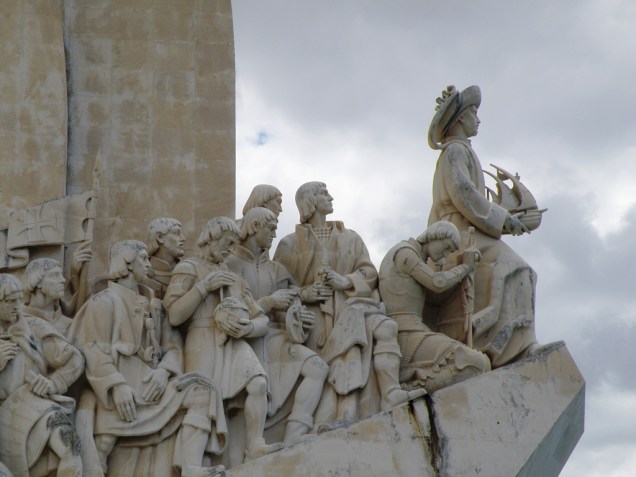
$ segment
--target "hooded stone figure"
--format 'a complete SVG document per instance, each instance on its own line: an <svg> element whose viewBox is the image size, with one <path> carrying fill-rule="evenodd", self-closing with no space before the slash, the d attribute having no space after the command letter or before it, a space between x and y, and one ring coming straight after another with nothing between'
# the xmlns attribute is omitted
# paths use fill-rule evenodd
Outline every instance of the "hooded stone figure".
<svg viewBox="0 0 636 477"><path fill-rule="evenodd" d="M431 148L441 150L433 181L433 202L429 218L429 225L441 220L452 222L462 235L461 251L467 247L467 228L474 227L474 242L483 257L475 268L474 311L472 317L475 347L489 355L494 368L539 351L535 336L534 319L534 304L536 277L534 270L501 239L502 234L520 235L528 230L517 217L487 198L482 167L469 139L477 134L480 121L476 114L481 102L481 92L478 86L471 86L460 92L450 85L437 100L437 111L430 125L428 138ZM465 313L461 288L438 309L439 330L460 341L464 338L463 317ZM455 265L454 260L447 260L447 267Z"/></svg>

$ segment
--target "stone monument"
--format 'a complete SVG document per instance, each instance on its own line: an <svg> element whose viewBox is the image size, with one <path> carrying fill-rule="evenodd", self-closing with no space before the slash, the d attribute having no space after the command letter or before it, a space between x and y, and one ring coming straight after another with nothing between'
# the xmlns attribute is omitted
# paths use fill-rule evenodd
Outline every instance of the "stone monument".
<svg viewBox="0 0 636 477"><path fill-rule="evenodd" d="M493 174L483 170L469 139L478 133L481 92L477 86L444 89L429 128L429 144L439 152L428 228L416 239L403 240L388 251L378 271L370 259L362 237L337 221L327 221L334 201L323 182L301 184L295 197L301 221L270 255L283 195L274 185L256 185L239 220L234 220L235 177L234 51L231 0L4 0L0 8L0 272L0 301L0 474L21 477L192 477L475 476L557 476L583 432L585 383L563 342L538 344L534 334L535 270L501 240L502 234L519 235L539 227L543 211L521 179L498 166ZM484 173L493 176L497 190L486 188Z"/></svg>
<svg viewBox="0 0 636 477"><path fill-rule="evenodd" d="M2 141L0 188L3 208L0 217L0 229L9 229L9 213L64 197L93 191L98 198L79 225L83 237L54 239L41 237L39 232L62 228L62 214L45 206L35 210L27 209L26 218L13 229L29 238L24 247L77 243L93 236L95 256L91 275L102 278L108 270L108 250L112 237L144 237L149 218L167 216L179 219L186 235L193 236L211 216L234 215L235 151L235 96L233 28L230 0L98 1L74 0L63 1L11 0L0 5L0 34L3 64L0 73L0 137ZM33 180L45 171L47 180ZM57 260L63 258L63 252L55 250Z"/></svg>

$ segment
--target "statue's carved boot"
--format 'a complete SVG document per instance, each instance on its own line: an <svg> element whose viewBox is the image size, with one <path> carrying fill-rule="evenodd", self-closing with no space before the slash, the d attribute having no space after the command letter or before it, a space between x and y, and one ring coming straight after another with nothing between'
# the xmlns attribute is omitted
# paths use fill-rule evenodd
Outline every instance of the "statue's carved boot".
<svg viewBox="0 0 636 477"><path fill-rule="evenodd" d="M528 347L527 352L527 357L531 357L536 356L547 353L555 349L565 346L565 342L562 340L558 340L560 341L556 341L544 344L534 343Z"/></svg>
<svg viewBox="0 0 636 477"><path fill-rule="evenodd" d="M425 396L427 392L424 388L416 389L409 391L404 390L400 388L397 388L390 391L387 397L382 399L381 406L382 411L390 410L391 409L406 402Z"/></svg>
<svg viewBox="0 0 636 477"><path fill-rule="evenodd" d="M206 467L189 465L184 467L181 474L182 477L226 477L225 468L223 465L219 465L210 467Z"/></svg>
<svg viewBox="0 0 636 477"><path fill-rule="evenodd" d="M311 439L317 435L308 433L313 425L313 420L310 415L304 416L292 414L288 419L284 441L284 446L290 446Z"/></svg>
<svg viewBox="0 0 636 477"><path fill-rule="evenodd" d="M211 427L209 423L204 419L197 423L198 416L193 413L189 413L186 417L182 430L182 450L181 448L183 463L181 473L181 477L204 477L225 476L225 469L223 465L211 466L212 467L202 466L203 457L208 440Z"/></svg>
<svg viewBox="0 0 636 477"><path fill-rule="evenodd" d="M283 448L283 443L266 444L264 438L258 438L253 445L249 447L245 452L245 462L250 461L277 451Z"/></svg>
<svg viewBox="0 0 636 477"><path fill-rule="evenodd" d="M381 405L381 410L385 411L411 400L428 394L424 388L411 391L407 391L401 388L399 381L399 375L400 355L395 353L383 352L374 355L374 367L380 390L382 396Z"/></svg>

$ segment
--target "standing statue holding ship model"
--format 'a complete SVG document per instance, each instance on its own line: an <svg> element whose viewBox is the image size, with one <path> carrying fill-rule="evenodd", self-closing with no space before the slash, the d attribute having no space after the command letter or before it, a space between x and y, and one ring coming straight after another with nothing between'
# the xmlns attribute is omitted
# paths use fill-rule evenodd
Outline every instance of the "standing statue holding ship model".
<svg viewBox="0 0 636 477"><path fill-rule="evenodd" d="M478 86L471 86L460 92L450 85L437 100L437 111L430 125L428 138L431 148L441 150L433 180L433 203L429 218L429 225L440 220L450 221L465 235L470 227L475 228L474 237L475 245L481 253L481 261L476 264L474 282L474 310L471 320L475 347L489 355L494 369L539 351L543 348L537 344L534 326L534 304L536 277L534 270L501 239L502 234L522 235L539 226L542 212L530 198L528 190L524 188L525 197L521 197L520 181L514 177L516 196L505 187L506 172L499 168L499 194L490 194L500 203L492 202L487 198L483 169L469 139L477 134L480 121L476 114L481 102L481 92ZM465 340L465 299L460 289L439 308L439 330L457 340ZM466 248L468 238L464 235L461 250ZM526 199L523 203L514 197Z"/></svg>
<svg viewBox="0 0 636 477"><path fill-rule="evenodd" d="M274 185L256 185L239 221L219 216L205 224L198 240L199 256L184 259L185 223L166 217L154 219L148 227L148 247L137 240L120 240L111 248L109 288L89 298L74 317L63 315L64 276L62 263L51 258L33 258L23 273L31 301L23 314L15 311L23 290L14 276L2 275L5 293L4 334L0 342L0 381L6 392L0 397L5 427L16 427L13 410L25 408L16 393L41 407L27 414L34 426L80 374L86 361L84 388L73 390L80 398L73 431L71 400L64 416L57 409L61 428L31 436L1 438L0 458L17 476L40 475L40 453L15 460L12 448L48 438L55 460L45 462L46 471L58 467L57 475L119 476L166 475L191 477L224 475L223 463L231 468L352 422L549 349L537 343L534 327L535 271L500 238L505 234L522 235L539 227L543 212L518 176L496 166L494 175L483 170L469 140L478 132L481 91L475 85L460 92L451 86L443 92L429 130L430 147L441 150L433 182L433 201L428 227L418 238L400 241L387 252L378 274L361 237L340 222L326 220L333 211L333 198L322 181L302 184L295 195L301 223L280 241L273 261L268 256L282 210L282 194ZM12 371L30 349L41 363L40 376L28 382ZM93 258L88 235L74 253L74 275ZM74 437L75 447L64 448L55 440L61 429ZM486 188L484 173L493 177L496 187Z"/></svg>

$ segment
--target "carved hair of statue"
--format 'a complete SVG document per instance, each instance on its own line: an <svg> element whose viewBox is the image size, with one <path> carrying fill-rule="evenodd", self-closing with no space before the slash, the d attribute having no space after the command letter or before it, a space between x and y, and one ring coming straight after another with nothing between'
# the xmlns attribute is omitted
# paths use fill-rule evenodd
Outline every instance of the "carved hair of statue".
<svg viewBox="0 0 636 477"><path fill-rule="evenodd" d="M430 225L417 239L418 242L423 245L436 240L451 239L456 249L459 249L460 243L460 235L456 226L450 222L446 221L439 221Z"/></svg>
<svg viewBox="0 0 636 477"><path fill-rule="evenodd" d="M109 255L110 264L109 275L111 279L116 280L128 276L130 272L129 266L135 259L140 251L146 251L147 249L146 245L142 242L137 240L123 240L117 242L111 247Z"/></svg>
<svg viewBox="0 0 636 477"><path fill-rule="evenodd" d="M159 249L160 245L157 239L167 234L176 227L180 227L182 226L181 222L173 218L164 217L160 218L156 218L149 223L147 231L148 249L148 254L152 255Z"/></svg>
<svg viewBox="0 0 636 477"><path fill-rule="evenodd" d="M0 273L0 300L4 300L12 294L16 292L20 292L24 291L23 285L18 278L10 274Z"/></svg>
<svg viewBox="0 0 636 477"><path fill-rule="evenodd" d="M40 284L46 272L56 267L62 268L60 264L57 260L50 258L39 258L30 262L26 268L24 281L25 283L26 291L33 294Z"/></svg>
<svg viewBox="0 0 636 477"><path fill-rule="evenodd" d="M220 216L222 217L216 217L207 222L204 226L197 240L197 246L201 248L213 241L219 240L225 231L230 231L238 236L240 233L239 229L235 221L229 218Z"/></svg>
<svg viewBox="0 0 636 477"><path fill-rule="evenodd" d="M243 216L245 216L249 210L258 207L265 207L266 203L278 197L282 197L281 191L273 185L264 184L260 184L255 186L247 200L242 212Z"/></svg>
<svg viewBox="0 0 636 477"><path fill-rule="evenodd" d="M320 189L326 187L326 184L321 182L313 181L301 185L297 191L295 197L296 204L298 208L300 216L300 223L305 223L311 218L315 211L315 197Z"/></svg>
<svg viewBox="0 0 636 477"><path fill-rule="evenodd" d="M257 229L272 224L277 224L278 220L275 214L270 210L263 207L256 207L247 211L246 215L241 220L239 237L242 241L246 240L249 236L254 235L257 231Z"/></svg>

